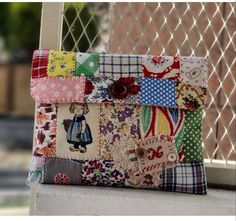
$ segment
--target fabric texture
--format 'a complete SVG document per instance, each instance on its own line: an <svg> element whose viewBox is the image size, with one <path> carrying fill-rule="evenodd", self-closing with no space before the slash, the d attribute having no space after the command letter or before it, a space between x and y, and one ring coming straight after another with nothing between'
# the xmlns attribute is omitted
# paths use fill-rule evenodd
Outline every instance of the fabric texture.
<svg viewBox="0 0 236 221"><path fill-rule="evenodd" d="M85 78L83 77L72 77L68 79L59 77L49 78L51 77L45 77L47 78L42 78L32 79L31 86L31 96L37 100L38 101L44 103L48 103L69 102L83 102L84 98Z"/></svg>
<svg viewBox="0 0 236 221"><path fill-rule="evenodd" d="M46 158L45 162L44 171L45 169L44 176L44 183L51 184L58 184L62 185L71 184L80 184L81 182L82 163L72 161L67 159L55 158Z"/></svg>
<svg viewBox="0 0 236 221"><path fill-rule="evenodd" d="M58 76L67 77L71 77L75 75L76 65L76 54L75 52L71 52L59 51L50 50L49 54L48 63L47 76L52 77L60 77Z"/></svg>
<svg viewBox="0 0 236 221"><path fill-rule="evenodd" d="M206 194L207 188L207 186L205 176L205 171L203 162L193 162L189 163L180 163L176 165L177 166L172 168L166 169L164 169L162 175L162 183L160 188L164 191L184 192L188 193L201 194Z"/></svg>
<svg viewBox="0 0 236 221"><path fill-rule="evenodd" d="M32 78L37 78L46 77L47 75L48 58L49 54L49 50L36 50L35 52L34 50L32 61L32 70L31 68L32 74Z"/></svg>
<svg viewBox="0 0 236 221"><path fill-rule="evenodd" d="M202 122L207 93L207 66L205 58L193 57L146 55L136 55L93 53L69 52L50 50L36 50L33 55L32 64L31 95L36 102L33 148L33 155L27 182L29 184L35 182L60 185L82 185L141 188L198 194L206 194L207 189L202 146Z"/></svg>
<svg viewBox="0 0 236 221"><path fill-rule="evenodd" d="M99 76L117 76L115 75L122 76L142 76L142 66L141 68L142 60L142 56L134 55L122 55L100 54L99 61L100 65Z"/></svg>
<svg viewBox="0 0 236 221"><path fill-rule="evenodd" d="M97 53L90 53L92 54L84 53L77 53L76 56L76 75L81 76L90 76L97 75L99 67L99 54Z"/></svg>
<svg viewBox="0 0 236 221"><path fill-rule="evenodd" d="M176 85L174 81L167 80L163 79L147 78L142 78L141 87L141 103L151 105L157 105L162 106L175 107L175 89Z"/></svg>

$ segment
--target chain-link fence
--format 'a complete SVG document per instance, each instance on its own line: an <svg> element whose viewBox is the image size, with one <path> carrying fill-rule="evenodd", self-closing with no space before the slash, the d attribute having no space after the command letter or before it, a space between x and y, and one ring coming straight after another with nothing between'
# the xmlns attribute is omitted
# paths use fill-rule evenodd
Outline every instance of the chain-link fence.
<svg viewBox="0 0 236 221"><path fill-rule="evenodd" d="M116 53L171 55L194 56L200 56L208 58L209 70L209 90L206 111L204 119L204 155L210 162L218 160L226 164L236 160L236 152L235 148L236 138L235 134L236 124L236 91L235 68L235 26L236 22L235 3L110 3L66 3L63 14L63 27L62 50L87 51L94 51Z"/></svg>

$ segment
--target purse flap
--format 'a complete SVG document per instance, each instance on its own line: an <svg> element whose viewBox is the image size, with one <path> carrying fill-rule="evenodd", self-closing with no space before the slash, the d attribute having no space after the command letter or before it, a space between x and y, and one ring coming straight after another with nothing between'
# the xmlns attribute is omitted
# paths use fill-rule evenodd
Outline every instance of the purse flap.
<svg viewBox="0 0 236 221"><path fill-rule="evenodd" d="M119 103L139 105L146 105L170 107L185 109L196 109L201 107L205 104L207 83L207 63L205 59L200 57L185 57L167 56L143 55L106 54L57 51L53 50L36 50L33 55L32 64L31 95L35 100L41 103L63 103L67 102L90 103L99 103L104 102Z"/></svg>

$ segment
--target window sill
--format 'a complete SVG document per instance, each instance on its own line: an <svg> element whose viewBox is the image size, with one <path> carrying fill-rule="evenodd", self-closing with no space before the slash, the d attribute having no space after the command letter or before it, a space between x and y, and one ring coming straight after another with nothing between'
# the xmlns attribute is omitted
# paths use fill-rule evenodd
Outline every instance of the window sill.
<svg viewBox="0 0 236 221"><path fill-rule="evenodd" d="M112 215L235 215L235 191L217 189L209 189L207 195L198 195L157 191L151 190L140 190L124 188L89 187L75 186L39 185L32 187L31 215Z"/></svg>

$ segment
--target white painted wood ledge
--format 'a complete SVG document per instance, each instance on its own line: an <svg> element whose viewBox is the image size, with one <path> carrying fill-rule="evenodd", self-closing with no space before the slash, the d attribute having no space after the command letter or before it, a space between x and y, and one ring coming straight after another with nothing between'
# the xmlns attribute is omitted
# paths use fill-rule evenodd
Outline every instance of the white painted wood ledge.
<svg viewBox="0 0 236 221"><path fill-rule="evenodd" d="M146 190L123 188L94 187L76 186L60 186L40 184L36 186L35 197L31 197L36 201L32 202L31 215L235 215L235 191L213 189L209 189L207 195L197 195L180 193L164 192L152 190Z"/></svg>

